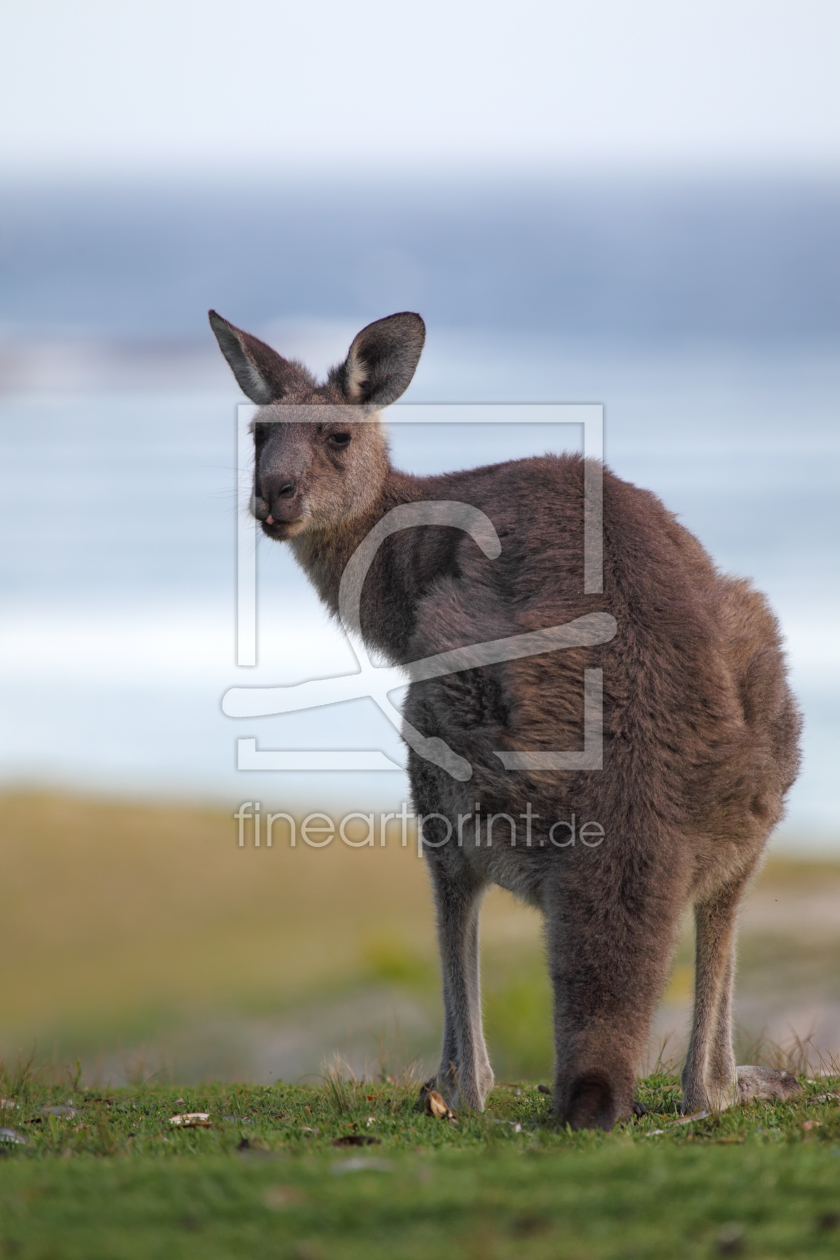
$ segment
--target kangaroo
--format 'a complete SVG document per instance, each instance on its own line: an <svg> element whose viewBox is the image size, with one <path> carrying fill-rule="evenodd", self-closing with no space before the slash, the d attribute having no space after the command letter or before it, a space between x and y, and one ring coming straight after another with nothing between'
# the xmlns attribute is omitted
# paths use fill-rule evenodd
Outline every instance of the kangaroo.
<svg viewBox="0 0 840 1260"><path fill-rule="evenodd" d="M757 1097L786 1097L800 1089L792 1074L734 1063L731 1012L737 910L798 770L800 715L787 683L778 624L764 599L747 581L721 575L698 540L652 495L603 469L603 591L584 593L585 462L580 456L550 454L431 477L416 477L393 468L379 412L401 396L412 380L425 341L422 317L406 311L372 323L355 336L345 360L320 385L306 369L210 311L212 329L242 391L256 404L253 512L267 538L288 543L328 609L337 615L342 574L357 548L388 512L412 504L464 504L491 521L499 546L494 558L468 531L443 522L398 529L379 544L360 593L359 624L364 641L397 665L598 615L616 630L567 647L413 680L405 704L409 775L436 907L445 1020L438 1086L451 1103L481 1110L494 1081L482 1029L479 978L479 909L486 887L499 884L543 911L554 1002L555 1065L552 1110L560 1124L607 1129L642 1109L634 1100L636 1073L667 976L683 909L693 905L696 927L694 1023L682 1077L684 1111L716 1110ZM516 750L580 749L586 738L585 676L602 671L602 766L556 770L538 756L514 769ZM441 756L423 755L424 741L449 750L468 773L452 773ZM591 824L583 844L568 841L576 822Z"/></svg>

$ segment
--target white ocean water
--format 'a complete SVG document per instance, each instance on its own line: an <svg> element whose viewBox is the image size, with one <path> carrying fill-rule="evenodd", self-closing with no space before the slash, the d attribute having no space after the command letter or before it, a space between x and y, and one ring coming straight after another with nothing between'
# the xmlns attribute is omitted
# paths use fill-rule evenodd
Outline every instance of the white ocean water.
<svg viewBox="0 0 840 1260"><path fill-rule="evenodd" d="M293 682L354 669L353 654L282 547L259 541L260 667L245 671L234 664L235 387L186 385L181 389L20 393L0 397L0 689L0 775L4 781L230 800L261 799L314 808L386 806L408 798L404 774L236 772L235 738L256 737L261 748L378 749L403 762L399 737L368 699L285 717L235 721L221 714L220 698L228 686ZM597 401L606 405L606 459L615 472L658 493L727 570L751 577L770 597L787 635L793 681L806 715L804 770L792 794L785 832L789 843L840 845L836 764L840 761L840 563L840 358L824 353L616 352L505 337L434 334L409 397L416 401ZM421 473L580 445L579 431L520 426L400 427L393 432L394 462ZM320 365L340 355L346 330L307 328L290 347Z"/></svg>

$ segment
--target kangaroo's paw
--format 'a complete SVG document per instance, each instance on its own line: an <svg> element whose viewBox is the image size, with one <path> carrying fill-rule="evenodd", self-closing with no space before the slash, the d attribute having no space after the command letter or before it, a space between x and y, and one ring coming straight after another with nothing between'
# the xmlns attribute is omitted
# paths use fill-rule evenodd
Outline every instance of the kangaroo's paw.
<svg viewBox="0 0 840 1260"><path fill-rule="evenodd" d="M449 1107L454 1109L461 1101L458 1088L449 1077L437 1076L429 1079L421 1085L418 1094L417 1105L420 1110L426 1110L427 1100L431 1093L437 1093Z"/></svg>
<svg viewBox="0 0 840 1260"><path fill-rule="evenodd" d="M737 1082L741 1102L747 1103L756 1100L787 1100L801 1095L802 1089L794 1074L784 1070L775 1070L752 1065L737 1067Z"/></svg>
<svg viewBox="0 0 840 1260"><path fill-rule="evenodd" d="M437 1093L450 1108L454 1110L460 1106L469 1105L464 1096L464 1091L460 1089L453 1079L451 1073L441 1074L422 1083L419 1091L417 1105L420 1110L426 1110L427 1100L431 1093Z"/></svg>

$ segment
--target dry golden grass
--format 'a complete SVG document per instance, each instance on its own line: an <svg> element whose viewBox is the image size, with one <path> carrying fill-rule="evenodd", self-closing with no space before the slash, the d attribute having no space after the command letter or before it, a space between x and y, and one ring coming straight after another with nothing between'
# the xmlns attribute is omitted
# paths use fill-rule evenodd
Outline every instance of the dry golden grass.
<svg viewBox="0 0 840 1260"><path fill-rule="evenodd" d="M411 961L434 963L433 916L425 872L412 838L401 848L397 827L384 847L352 849L336 839L326 848L290 847L283 823L276 824L273 848L239 847L231 810L99 800L55 794L20 792L0 796L0 949L5 971L0 1016L5 1035L50 1035L60 1028L124 1029L148 1015L234 1004L275 1007L354 982L373 969L382 975ZM484 933L489 946L512 940L539 948L538 917L501 894L489 899Z"/></svg>
<svg viewBox="0 0 840 1260"><path fill-rule="evenodd" d="M439 1000L431 894L412 834L404 848L394 826L384 847L351 848L336 839L327 848L290 847L284 823L276 824L273 848L238 847L232 809L150 804L33 792L9 792L0 797L0 948L4 971L0 1015L0 1052L38 1041L39 1056L135 1045L177 1026L203 1029L215 1015L239 1011L257 1017L310 1008L377 984L410 992L430 1014L426 1042L434 1042ZM781 1003L812 988L821 1001L835 1001L834 987L825 988L840 947L840 864L773 859L766 867L746 911L739 993L778 991ZM501 1077L543 1075L551 1063L550 993L543 961L540 916L496 890L487 899L482 925L485 1002L489 1039ZM668 1029L684 1021L693 983L690 935L686 933L677 955L665 1007ZM804 930L822 924L820 940L798 941L800 919Z"/></svg>

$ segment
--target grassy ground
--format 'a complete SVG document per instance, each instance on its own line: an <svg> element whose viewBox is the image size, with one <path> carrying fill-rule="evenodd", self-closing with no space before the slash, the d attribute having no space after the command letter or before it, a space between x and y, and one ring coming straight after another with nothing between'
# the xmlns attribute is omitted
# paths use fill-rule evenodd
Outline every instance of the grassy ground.
<svg viewBox="0 0 840 1260"><path fill-rule="evenodd" d="M758 1104L687 1122L677 1114L677 1079L662 1074L649 1078L639 1088L650 1114L607 1134L561 1132L548 1123L549 1099L532 1087L504 1087L494 1091L485 1115L460 1114L455 1123L426 1116L418 1109L416 1084L352 1082L334 1075L321 1086L216 1086L177 1091L158 1086L97 1092L72 1083L47 1087L20 1079L7 1080L3 1123L26 1142L3 1142L0 1160L0 1254L35 1260L133 1260L259 1256L302 1260L424 1258L593 1257L836 1256L840 1250L840 1101L826 1097L839 1082L805 1083L805 1097L794 1104ZM189 1111L208 1113L210 1128L177 1129L169 1118Z"/></svg>

